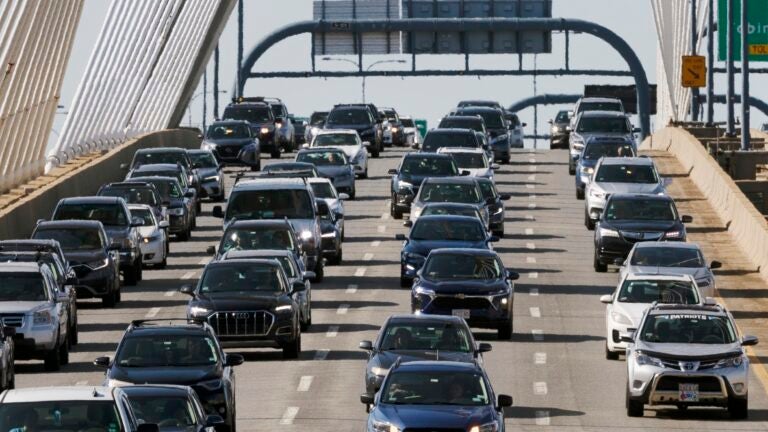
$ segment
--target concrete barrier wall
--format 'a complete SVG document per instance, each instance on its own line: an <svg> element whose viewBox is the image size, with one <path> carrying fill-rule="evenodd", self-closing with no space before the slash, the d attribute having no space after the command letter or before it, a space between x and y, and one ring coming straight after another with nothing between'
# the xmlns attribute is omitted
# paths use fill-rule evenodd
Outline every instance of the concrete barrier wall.
<svg viewBox="0 0 768 432"><path fill-rule="evenodd" d="M119 168L121 164L131 162L135 151L142 148L165 147L199 148L200 142L197 131L186 129L175 129L153 132L131 140L111 150L95 160L56 179L46 186L29 194L15 203L0 211L0 239L28 238L38 219L48 219L59 200L66 197L94 195L102 184L123 180L127 172Z"/></svg>
<svg viewBox="0 0 768 432"><path fill-rule="evenodd" d="M665 150L673 154L689 174L690 178L706 197L737 242L742 250L764 277L768 277L768 224L763 216L750 202L731 178L717 163L695 137L682 128L666 127L642 142L641 149Z"/></svg>

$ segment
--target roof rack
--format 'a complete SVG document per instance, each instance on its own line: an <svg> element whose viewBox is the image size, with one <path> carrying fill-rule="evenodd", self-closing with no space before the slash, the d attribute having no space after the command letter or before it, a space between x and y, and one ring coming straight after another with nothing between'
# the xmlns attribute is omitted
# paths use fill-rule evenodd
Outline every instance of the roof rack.
<svg viewBox="0 0 768 432"><path fill-rule="evenodd" d="M719 312L724 311L724 308L718 304L713 305L681 304L659 304L658 302L654 302L650 307L657 310L662 310L683 309L705 311L715 312Z"/></svg>
<svg viewBox="0 0 768 432"><path fill-rule="evenodd" d="M132 320L130 324L131 327L142 327L146 324L157 324L164 323L183 322L189 324L205 325L205 321L202 319L178 318L153 318L151 319L146 319Z"/></svg>
<svg viewBox="0 0 768 432"><path fill-rule="evenodd" d="M250 97L240 96L238 97L233 97L232 100L234 103L251 102L274 103L282 103L282 100L280 98L272 97L259 96L255 97Z"/></svg>

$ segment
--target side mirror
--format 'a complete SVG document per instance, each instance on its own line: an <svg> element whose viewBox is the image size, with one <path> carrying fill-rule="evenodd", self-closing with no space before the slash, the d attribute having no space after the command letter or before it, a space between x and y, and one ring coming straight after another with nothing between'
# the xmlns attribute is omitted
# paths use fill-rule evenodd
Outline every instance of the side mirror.
<svg viewBox="0 0 768 432"><path fill-rule="evenodd" d="M742 346L753 346L758 344L758 338L754 336L748 335L747 335L742 338Z"/></svg>
<svg viewBox="0 0 768 432"><path fill-rule="evenodd" d="M224 214L223 210L221 206L214 206L212 210L212 216L218 218L224 218Z"/></svg>
<svg viewBox="0 0 768 432"><path fill-rule="evenodd" d="M683 215L681 218L681 222L684 223L692 223L693 221L693 217L688 215Z"/></svg>
<svg viewBox="0 0 768 432"><path fill-rule="evenodd" d="M407 239L405 235L406 234L396 234L395 237L396 241L397 240L405 241Z"/></svg>
<svg viewBox="0 0 768 432"><path fill-rule="evenodd" d="M718 261L714 260L710 263L709 269L718 269L722 267L722 263Z"/></svg>
<svg viewBox="0 0 768 432"><path fill-rule="evenodd" d="M615 258L614 260L614 264L618 266L624 266L624 259L620 258Z"/></svg>
<svg viewBox="0 0 768 432"><path fill-rule="evenodd" d="M546 122L551 125L554 123L552 119L551 119Z"/></svg>
<svg viewBox="0 0 768 432"><path fill-rule="evenodd" d="M108 246L108 250L111 251L118 251L122 248L121 247L120 243L114 242Z"/></svg>
<svg viewBox="0 0 768 432"><path fill-rule="evenodd" d="M471 174L471 172L467 170L461 170L460 175L461 176L470 176Z"/></svg>
<svg viewBox="0 0 768 432"><path fill-rule="evenodd" d="M340 193L339 195L339 199L343 201L346 200L347 200L351 197L346 193Z"/></svg>
<svg viewBox="0 0 768 432"><path fill-rule="evenodd" d="M517 280L520 278L520 274L519 273L508 269L507 272L507 279L510 280Z"/></svg>
<svg viewBox="0 0 768 432"><path fill-rule="evenodd" d="M160 428L158 424L152 423L142 423L137 426L136 431L137 432L160 432Z"/></svg>
<svg viewBox="0 0 768 432"><path fill-rule="evenodd" d="M621 342L632 343L634 343L634 332L627 332L625 333L620 333L619 338Z"/></svg>
<svg viewBox="0 0 768 432"><path fill-rule="evenodd" d="M193 295L194 291L194 289L193 285L189 284L184 284L186 285L182 285L179 290L181 293L189 295Z"/></svg>
<svg viewBox="0 0 768 432"><path fill-rule="evenodd" d="M500 238L497 236L493 235L489 237L488 241L491 242L496 242L500 241Z"/></svg>
<svg viewBox="0 0 768 432"><path fill-rule="evenodd" d="M301 145L301 148L303 149L307 149L311 146L307 143L305 143Z"/></svg>
<svg viewBox="0 0 768 432"><path fill-rule="evenodd" d="M572 130L571 126L566 126L565 129L566 131L570 131Z"/></svg>
<svg viewBox="0 0 768 432"><path fill-rule="evenodd" d="M195 196L195 192L192 190L187 190L189 191L185 192L184 197L189 198L194 198Z"/></svg>
<svg viewBox="0 0 768 432"><path fill-rule="evenodd" d="M363 141L362 144L364 147L368 147L372 144L368 141Z"/></svg>
<svg viewBox="0 0 768 432"><path fill-rule="evenodd" d="M495 163L490 165L490 168L494 170L498 170L500 169L500 165Z"/></svg>
<svg viewBox="0 0 768 432"><path fill-rule="evenodd" d="M360 402L366 405L373 405L374 403L374 395L369 393L365 393L360 395Z"/></svg>
<svg viewBox="0 0 768 432"><path fill-rule="evenodd" d="M406 227L412 227L413 225L413 221L409 220L405 220L403 223L403 226Z"/></svg>
<svg viewBox="0 0 768 432"><path fill-rule="evenodd" d="M104 367L109 367L110 363L110 357L106 356L102 356L96 358L93 363L95 366Z"/></svg>
<svg viewBox="0 0 768 432"><path fill-rule="evenodd" d="M513 399L512 397L508 395L500 394L497 398L497 407L500 408L511 407L513 404Z"/></svg>
<svg viewBox="0 0 768 432"><path fill-rule="evenodd" d="M613 300L612 295L604 295L600 297L600 302L605 304L609 304L612 303Z"/></svg>
<svg viewBox="0 0 768 432"><path fill-rule="evenodd" d="M206 253L210 255L215 255L216 253L216 247L214 246L208 246L206 249Z"/></svg>
<svg viewBox="0 0 768 432"><path fill-rule="evenodd" d="M129 164L127 163L121 163L119 166L120 169L123 170L127 170L129 168Z"/></svg>
<svg viewBox="0 0 768 432"><path fill-rule="evenodd" d="M369 340L364 340L359 343L359 348L363 350L370 351L374 350L373 349L373 345L371 341Z"/></svg>
<svg viewBox="0 0 768 432"><path fill-rule="evenodd" d="M492 345L488 343L480 343L476 351L477 353L481 353L488 352L492 351Z"/></svg>
<svg viewBox="0 0 768 432"><path fill-rule="evenodd" d="M316 273L313 271L304 271L303 274L304 279L315 279L316 277Z"/></svg>
<svg viewBox="0 0 768 432"><path fill-rule="evenodd" d="M509 194L500 194L500 200L505 201L509 201L507 200L511 199L511 195Z"/></svg>
<svg viewBox="0 0 768 432"><path fill-rule="evenodd" d="M297 293L306 291L306 285L301 281L294 281L292 284L292 291L293 293Z"/></svg>
<svg viewBox="0 0 768 432"><path fill-rule="evenodd" d="M215 428L217 426L224 425L225 423L224 419L221 416L217 415L208 415L205 420L205 423L206 427L211 427Z"/></svg>
<svg viewBox="0 0 768 432"><path fill-rule="evenodd" d="M641 132L641 128L637 127L636 127L632 129L632 132L635 133L639 133Z"/></svg>
<svg viewBox="0 0 768 432"><path fill-rule="evenodd" d="M527 125L528 124L524 122L522 123L521 124L522 127L526 127Z"/></svg>
<svg viewBox="0 0 768 432"><path fill-rule="evenodd" d="M170 225L169 225L168 221L164 220L162 221L160 221L158 225L160 229L165 229L169 228Z"/></svg>
<svg viewBox="0 0 768 432"><path fill-rule="evenodd" d="M398 170L396 169L389 169L387 174L394 175L398 174Z"/></svg>
<svg viewBox="0 0 768 432"><path fill-rule="evenodd" d="M704 301L704 305L709 306L715 306L718 304L714 297L705 297Z"/></svg>
<svg viewBox="0 0 768 432"><path fill-rule="evenodd" d="M225 366L236 366L240 365L245 362L244 361L244 357L240 354L236 354L232 353L234 354L226 354L225 361Z"/></svg>

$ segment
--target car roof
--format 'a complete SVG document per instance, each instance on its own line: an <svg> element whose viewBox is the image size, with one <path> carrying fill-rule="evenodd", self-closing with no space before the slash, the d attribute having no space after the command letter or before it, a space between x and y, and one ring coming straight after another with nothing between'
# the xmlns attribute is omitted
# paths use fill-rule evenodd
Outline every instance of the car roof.
<svg viewBox="0 0 768 432"><path fill-rule="evenodd" d="M40 265L36 262L10 261L0 261L0 273L14 272L25 273L40 273Z"/></svg>
<svg viewBox="0 0 768 432"><path fill-rule="evenodd" d="M469 99L471 100L463 100L458 103L458 105L467 104L493 104L501 106L499 105L501 104L497 101L491 100Z"/></svg>
<svg viewBox="0 0 768 432"><path fill-rule="evenodd" d="M317 132L315 136L326 135L342 134L357 135L357 131L350 129L322 129Z"/></svg>
<svg viewBox="0 0 768 432"><path fill-rule="evenodd" d="M456 254L476 256L487 256L494 257L498 256L496 252L492 250L487 249L467 248L440 248L431 250L429 255Z"/></svg>
<svg viewBox="0 0 768 432"><path fill-rule="evenodd" d="M481 368L476 364L472 362L439 361L438 361L415 361L413 362L401 363L395 370L399 372L404 371L423 371L432 372L437 371L441 372L445 371L466 372L480 372Z"/></svg>
<svg viewBox="0 0 768 432"><path fill-rule="evenodd" d="M675 202L672 198L667 195L648 194L638 193L615 193L610 196L609 200L618 199L630 199L628 200L636 199L653 200L660 201Z"/></svg>
<svg viewBox="0 0 768 432"><path fill-rule="evenodd" d="M469 106L458 107L456 111L458 113L473 111L494 112L498 113L502 112L502 109L497 107L471 105Z"/></svg>
<svg viewBox="0 0 768 432"><path fill-rule="evenodd" d="M39 223L36 227L40 229L81 228L86 228L99 229L103 226L100 221L92 220L82 220L71 219L67 220L45 221Z"/></svg>
<svg viewBox="0 0 768 432"><path fill-rule="evenodd" d="M259 101L254 101L250 100L252 101L238 101L228 104L226 108L237 107L264 107L268 108L269 106L270 105L265 102Z"/></svg>
<svg viewBox="0 0 768 432"><path fill-rule="evenodd" d="M239 191L244 190L266 190L278 188L285 189L306 189L306 184L301 178L282 178L278 177L274 178L257 178L239 182L232 188Z"/></svg>
<svg viewBox="0 0 768 432"><path fill-rule="evenodd" d="M469 176L454 176L450 177L429 177L424 180L424 183L431 183L454 184L461 184L476 183L476 178Z"/></svg>
<svg viewBox="0 0 768 432"><path fill-rule="evenodd" d="M180 170L180 166L176 164L164 163L159 163L155 164L146 164L138 166L139 167L134 168L134 172L155 171L176 171Z"/></svg>
<svg viewBox="0 0 768 432"><path fill-rule="evenodd" d="M213 152L209 150L197 149L190 149L192 150L187 150L187 153L190 154L196 154L194 155L201 154L213 154Z"/></svg>
<svg viewBox="0 0 768 432"><path fill-rule="evenodd" d="M696 243L686 242L678 242L656 241L646 241L642 242L638 242L635 247L636 249L649 248L665 248L684 249L688 249L701 250L700 246Z"/></svg>
<svg viewBox="0 0 768 432"><path fill-rule="evenodd" d="M83 196L81 197L73 197L63 198L60 200L60 204L117 204L122 201L124 201L123 198L118 197L98 196Z"/></svg>
<svg viewBox="0 0 768 432"><path fill-rule="evenodd" d="M620 117L625 118L629 117L625 113L618 111L609 111L596 110L592 111L584 111L580 113L580 117Z"/></svg>
<svg viewBox="0 0 768 432"><path fill-rule="evenodd" d="M649 307L647 313L651 315L665 315L679 313L702 315L700 314L715 316L727 316L728 314L725 309L718 305L694 305L672 304L656 304Z"/></svg>
<svg viewBox="0 0 768 432"><path fill-rule="evenodd" d="M2 403L24 403L54 401L110 401L114 400L113 394L114 388L94 386L58 386L56 387L41 387L17 389L9 390L3 394Z"/></svg>
<svg viewBox="0 0 768 432"><path fill-rule="evenodd" d="M653 159L646 157L603 157L601 164L604 165L634 165L653 166Z"/></svg>
<svg viewBox="0 0 768 432"><path fill-rule="evenodd" d="M444 120L459 120L468 121L479 122L483 122L483 118L477 115L447 115L441 119L441 123L443 119Z"/></svg>
<svg viewBox="0 0 768 432"><path fill-rule="evenodd" d="M324 146L320 147L315 147L305 148L298 151L297 154L310 153L322 153L326 152L343 153L343 150L337 147L329 147ZM293 162L296 163L303 163L301 162ZM315 165L307 163L309 165Z"/></svg>
<svg viewBox="0 0 768 432"><path fill-rule="evenodd" d="M310 177L308 178L307 179L307 183L312 184L327 183L331 183L331 180L327 178L323 177Z"/></svg>
<svg viewBox="0 0 768 432"><path fill-rule="evenodd" d="M426 158L447 159L453 159L452 155L446 154L437 153L417 152L409 152L404 155L402 159L413 158Z"/></svg>
<svg viewBox="0 0 768 432"><path fill-rule="evenodd" d="M474 130L466 128L435 128L428 131L427 134L475 134Z"/></svg>
<svg viewBox="0 0 768 432"><path fill-rule="evenodd" d="M226 266L233 267L239 264L244 264L248 265L252 267L258 266L282 268L280 264L274 260L270 259L247 259L241 258L239 259L230 259L223 261L214 261L210 262L206 265L206 269L213 267L217 267Z"/></svg>
<svg viewBox="0 0 768 432"><path fill-rule="evenodd" d="M130 210L139 209L143 210L152 211L152 207L148 205L144 204L128 204L129 211Z"/></svg>
<svg viewBox="0 0 768 432"><path fill-rule="evenodd" d="M445 153L449 154L456 153L464 153L481 154L485 154L485 150L478 148L454 147L442 147L437 149L437 153Z"/></svg>
<svg viewBox="0 0 768 432"><path fill-rule="evenodd" d="M11 247L22 246L29 248L36 246L41 246L51 248L55 248L57 249L61 246L57 240L49 239L14 239L12 240L0 240L0 251L7 247Z"/></svg>
<svg viewBox="0 0 768 432"><path fill-rule="evenodd" d="M249 122L245 120L238 120L230 119L228 120L222 120L213 122L210 126L227 125L249 125ZM189 150L192 151L194 150Z"/></svg>
<svg viewBox="0 0 768 432"><path fill-rule="evenodd" d="M135 177L132 177L131 180L140 180L149 182L150 181L164 181L177 182L178 184L178 179L174 177L166 176L139 176Z"/></svg>
<svg viewBox="0 0 768 432"><path fill-rule="evenodd" d="M583 97L581 98L580 98L579 102L621 102L621 100L617 98L601 97Z"/></svg>
<svg viewBox="0 0 768 432"><path fill-rule="evenodd" d="M148 182L140 181L136 181L134 177L126 181L109 183L104 185L102 189L115 188L130 188L143 187L150 188L154 189L154 185Z"/></svg>
<svg viewBox="0 0 768 432"><path fill-rule="evenodd" d="M128 396L143 397L158 397L181 396L185 397L189 395L189 387L180 385L158 384L151 385L147 384L134 385L121 387L122 391Z"/></svg>
<svg viewBox="0 0 768 432"><path fill-rule="evenodd" d="M250 260L256 258L265 257L265 259L269 259L269 257L280 256L293 257L293 252L286 249L260 249L256 250L231 250L226 253L227 261L239 259L246 259Z"/></svg>
<svg viewBox="0 0 768 432"><path fill-rule="evenodd" d="M145 148L136 150L136 154L145 153L186 153L186 149L178 147L156 147L152 148Z"/></svg>
<svg viewBox="0 0 768 432"><path fill-rule="evenodd" d="M437 322L461 324L465 324L463 318L449 315L429 315L421 314L417 315L411 314L392 314L387 320L388 323L396 323L420 321L424 322Z"/></svg>
<svg viewBox="0 0 768 432"><path fill-rule="evenodd" d="M467 221L473 222L482 223L478 218L474 216L452 215L423 215L417 219L416 223L435 221L452 221L456 222Z"/></svg>
<svg viewBox="0 0 768 432"><path fill-rule="evenodd" d="M448 207L467 208L471 208L477 210L477 208L475 205L467 203L445 202L430 202L424 204L424 208L433 207Z"/></svg>
<svg viewBox="0 0 768 432"><path fill-rule="evenodd" d="M647 280L670 281L685 281L687 282L693 280L691 275L672 274L668 274L646 273L628 273L625 279L630 281L641 280Z"/></svg>
<svg viewBox="0 0 768 432"><path fill-rule="evenodd" d="M287 220L283 219L268 219L264 220L246 219L241 220L236 220L227 225L227 231L231 228L266 227L264 228L290 228L291 226Z"/></svg>

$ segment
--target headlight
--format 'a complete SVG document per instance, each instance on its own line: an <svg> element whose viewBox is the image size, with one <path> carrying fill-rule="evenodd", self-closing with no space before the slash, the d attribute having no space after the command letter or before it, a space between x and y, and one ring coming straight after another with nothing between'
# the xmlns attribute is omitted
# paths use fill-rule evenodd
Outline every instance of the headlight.
<svg viewBox="0 0 768 432"><path fill-rule="evenodd" d="M396 127L392 127L391 130L392 133L396 133L398 132L398 128Z"/></svg>
<svg viewBox="0 0 768 432"><path fill-rule="evenodd" d="M423 208L415 206L412 206L411 212L410 217L411 215L411 219L416 219L420 216L423 211Z"/></svg>
<svg viewBox="0 0 768 432"><path fill-rule="evenodd" d="M210 391L214 391L219 389L221 388L223 384L221 379L215 379L213 380L205 381L198 384L199 386L204 388L205 389Z"/></svg>
<svg viewBox="0 0 768 432"><path fill-rule="evenodd" d="M211 176L203 178L202 181L205 182L219 182L220 178L218 175L214 175L216 176Z"/></svg>
<svg viewBox="0 0 768 432"><path fill-rule="evenodd" d="M50 311L46 310L42 310L34 312L33 317L33 325L49 325L52 321L52 317Z"/></svg>
<svg viewBox="0 0 768 432"><path fill-rule="evenodd" d="M313 127L310 129L310 133L312 134L316 134L319 130L319 128L317 127Z"/></svg>
<svg viewBox="0 0 768 432"><path fill-rule="evenodd" d="M290 305L282 305L278 306L275 308L275 312L288 312L292 311L292 305L288 304Z"/></svg>
<svg viewBox="0 0 768 432"><path fill-rule="evenodd" d="M216 150L216 144L211 142L203 141L201 144L201 149L204 150L212 151Z"/></svg>
<svg viewBox="0 0 768 432"><path fill-rule="evenodd" d="M497 215L503 212L504 210L503 206L499 206L494 212L494 213L492 214Z"/></svg>
<svg viewBox="0 0 768 432"><path fill-rule="evenodd" d="M197 306L191 306L189 310L189 314L193 317L204 317L208 315L211 311L212 310L203 307Z"/></svg>
<svg viewBox="0 0 768 432"><path fill-rule="evenodd" d="M313 239L313 235L311 231L305 230L300 233L300 237L302 241L309 241Z"/></svg>
<svg viewBox="0 0 768 432"><path fill-rule="evenodd" d="M406 252L405 254L404 252L404 257L406 260L415 261L421 261L425 260L425 257L421 255L414 253L410 252Z"/></svg>
<svg viewBox="0 0 768 432"><path fill-rule="evenodd" d="M605 192L601 190L595 188L591 188L590 191L590 196L596 198L601 199L605 197Z"/></svg>
<svg viewBox="0 0 768 432"><path fill-rule="evenodd" d="M276 128L281 128L283 127L283 123L279 122L276 122L275 124Z"/></svg>
<svg viewBox="0 0 768 432"><path fill-rule="evenodd" d="M374 431L377 432L400 432L399 428L387 422L383 422L374 420L372 423Z"/></svg>
<svg viewBox="0 0 768 432"><path fill-rule="evenodd" d="M614 311L612 312L611 313L611 319L615 322L619 324L624 325L631 326L632 324L631 320L625 315L619 312Z"/></svg>
<svg viewBox="0 0 768 432"><path fill-rule="evenodd" d="M134 385L134 383L113 379L107 379L106 382L106 386L109 387L117 387L130 386Z"/></svg>
<svg viewBox="0 0 768 432"><path fill-rule="evenodd" d="M508 140L508 135L506 134L502 134L504 135L500 135L492 139L492 143L496 144L497 143Z"/></svg>
<svg viewBox="0 0 768 432"><path fill-rule="evenodd" d="M387 368L376 367L372 367L371 370L373 374L381 377L385 376L387 374L389 369Z"/></svg>
<svg viewBox="0 0 768 432"><path fill-rule="evenodd" d="M416 286L418 287L414 288L414 292L419 295L423 295L427 296L432 297L435 295L435 291L431 289L428 289L420 286Z"/></svg>
<svg viewBox="0 0 768 432"><path fill-rule="evenodd" d="M599 231L599 235L602 237L613 237L618 238L619 236L618 232L615 230L604 228L600 228Z"/></svg>
<svg viewBox="0 0 768 432"><path fill-rule="evenodd" d="M681 238L683 234L682 235L682 231L670 231L665 233L665 238Z"/></svg>
<svg viewBox="0 0 768 432"><path fill-rule="evenodd" d="M712 286L713 281L708 278L703 278L705 279L697 280L696 282L698 286L698 287L702 288L709 287L711 284Z"/></svg>
<svg viewBox="0 0 768 432"><path fill-rule="evenodd" d="M91 262L88 262L87 265L93 270L97 270L106 267L109 263L109 259L107 258L102 259L104 260L99 260Z"/></svg>
<svg viewBox="0 0 768 432"><path fill-rule="evenodd" d="M142 239L143 243L147 244L148 243L159 240L161 238L160 234L156 234L148 237L145 237Z"/></svg>
<svg viewBox="0 0 768 432"><path fill-rule="evenodd" d="M559 127L557 126L552 126L551 128L551 132L554 133L558 133L559 131Z"/></svg>
<svg viewBox="0 0 768 432"><path fill-rule="evenodd" d="M168 209L168 213L169 215L178 216L183 216L184 214L184 208L180 207L178 208L170 208Z"/></svg>
<svg viewBox="0 0 768 432"><path fill-rule="evenodd" d="M497 432L499 428L498 427L498 423L496 422L492 422L490 423L489 423L477 426L473 426L471 427L469 432Z"/></svg>
<svg viewBox="0 0 768 432"><path fill-rule="evenodd" d="M635 352L635 360L638 365L648 365L655 366L660 368L664 367L663 363L657 358L649 356L639 351Z"/></svg>
<svg viewBox="0 0 768 432"><path fill-rule="evenodd" d="M594 173L594 168L592 167L582 167L581 170L582 173L588 175L590 175Z"/></svg>
<svg viewBox="0 0 768 432"><path fill-rule="evenodd" d="M269 132L269 128L267 127L263 127L260 129L260 133L263 134L268 134Z"/></svg>
<svg viewBox="0 0 768 432"><path fill-rule="evenodd" d="M410 183L405 181L399 180L397 184L398 185L398 189L402 190L406 189L407 190L412 190L413 188L413 184Z"/></svg>
<svg viewBox="0 0 768 432"><path fill-rule="evenodd" d="M717 369L724 368L740 367L744 362L744 355L733 357L720 360L713 368Z"/></svg>

